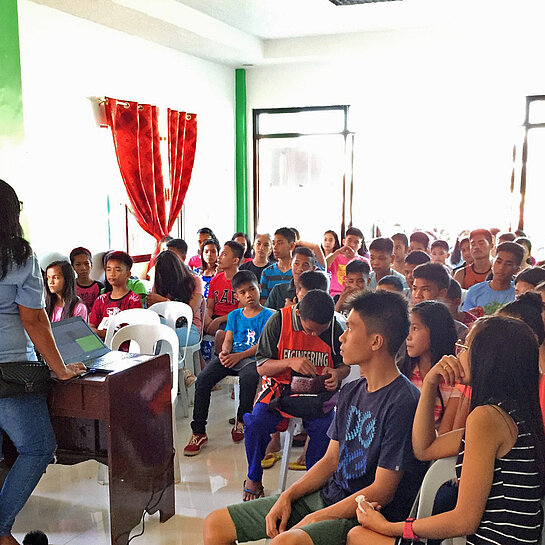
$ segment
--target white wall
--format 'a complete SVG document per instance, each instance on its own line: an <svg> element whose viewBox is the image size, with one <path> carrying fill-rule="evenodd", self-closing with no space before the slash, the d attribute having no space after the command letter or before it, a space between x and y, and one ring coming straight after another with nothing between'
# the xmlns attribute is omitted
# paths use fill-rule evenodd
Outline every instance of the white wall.
<svg viewBox="0 0 545 545"><path fill-rule="evenodd" d="M508 19L495 27L492 16L487 25L429 30L404 30L325 38L322 42L298 39L271 42L267 52L272 56L288 58L292 62L251 68L247 74L249 120L253 108L346 104L351 106L352 129L356 132L356 147L354 223L367 229L377 221L389 235L394 223L401 223L406 229L444 227L455 234L464 227L482 226L508 229L511 204L508 193L511 170L511 151L520 125L526 94L545 93L545 74L542 69L543 34L532 31L532 18L512 23ZM280 223L298 226L296 212L288 206ZM331 218L317 218L324 229L340 225L333 213ZM312 62L327 53L328 62ZM542 232L529 234L542 239Z"/></svg>
<svg viewBox="0 0 545 545"><path fill-rule="evenodd" d="M89 97L108 96L157 105L165 117L167 107L196 113L198 117L198 137L195 163L185 208L185 235L191 247L198 227L206 225L218 230L222 238L231 236L234 224L234 72L232 68L204 61L26 0L19 0L19 15L25 134L24 150L11 156L11 172L18 177L11 180L23 201L30 228L31 241L38 254L55 251L67 254L73 246L84 245L96 252L108 249L107 193L112 197L111 232L112 247L123 248L125 239L121 201L124 190L115 157L110 129L97 127Z"/></svg>

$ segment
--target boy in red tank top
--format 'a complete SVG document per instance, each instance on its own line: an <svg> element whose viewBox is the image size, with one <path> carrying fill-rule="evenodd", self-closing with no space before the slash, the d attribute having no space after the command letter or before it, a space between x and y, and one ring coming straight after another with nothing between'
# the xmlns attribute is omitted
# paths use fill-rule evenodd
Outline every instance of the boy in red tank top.
<svg viewBox="0 0 545 545"><path fill-rule="evenodd" d="M349 368L342 363L339 338L343 330L334 318L334 302L326 292L319 290L310 290L298 305L284 308L271 317L265 327L259 341L256 356L258 373L262 376L262 388L252 413L245 415L245 445L249 467L248 476L244 486L244 499L249 500L263 495L261 463L272 433L291 415L277 409L270 410L269 403L280 397L283 390L288 387L294 375L312 376L330 374L324 383L327 391L337 391L341 381L348 375ZM307 469L313 466L325 453L328 443L327 430L333 418L333 410L323 416L304 419L303 423L310 438L306 456Z"/></svg>

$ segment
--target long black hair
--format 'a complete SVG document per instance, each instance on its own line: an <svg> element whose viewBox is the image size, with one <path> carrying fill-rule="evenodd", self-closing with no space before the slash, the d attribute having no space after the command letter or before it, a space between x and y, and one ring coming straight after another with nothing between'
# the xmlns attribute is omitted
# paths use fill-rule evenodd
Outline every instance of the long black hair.
<svg viewBox="0 0 545 545"><path fill-rule="evenodd" d="M333 252L341 248L341 244L340 243L339 238L336 232L332 230L329 230L325 231L323 236L325 237L325 235L329 234L333 237L335 241L333 249ZM321 249L325 256L325 252L326 253L322 242Z"/></svg>
<svg viewBox="0 0 545 545"><path fill-rule="evenodd" d="M200 248L201 268L203 275L207 268L207 264L204 259L204 249L207 245L212 244L215 246L218 254L219 256L220 250L220 245L216 238L209 238L203 242ZM217 266L216 264L216 268L217 270Z"/></svg>
<svg viewBox="0 0 545 545"><path fill-rule="evenodd" d="M518 297L513 301L501 308L497 313L498 315L515 317L520 319L524 322L534 331L539 345L543 343L545 339L545 328L542 317L543 305L541 297L538 293L530 292L526 292Z"/></svg>
<svg viewBox="0 0 545 545"><path fill-rule="evenodd" d="M171 300L183 302L188 304L196 288L196 280L194 276L175 253L168 251L163 251L157 257L155 267L155 275L154 288L156 293Z"/></svg>
<svg viewBox="0 0 545 545"><path fill-rule="evenodd" d="M53 267L58 267L64 279L64 285L61 296L64 303L61 320L73 317L75 308L77 304L80 300L76 293L75 280L75 273L70 263L64 259L60 261L54 261L46 267L46 271ZM49 318L51 320L55 306L59 303L59 296L51 292L46 280L45 284L46 306L46 311Z"/></svg>
<svg viewBox="0 0 545 545"><path fill-rule="evenodd" d="M32 250L29 243L23 237L23 232L19 220L21 204L13 188L3 180L0 181L0 280L4 278L8 272L12 263L20 267L32 256Z"/></svg>
<svg viewBox="0 0 545 545"><path fill-rule="evenodd" d="M436 364L444 355L450 355L454 354L455 346L457 339L456 327L453 319L447 307L443 303L436 301L423 301L412 308L411 313L416 314L425 326L429 329L430 337L430 357L432 366ZM400 371L410 379L414 368L418 363L418 358L412 358L407 354L400 367Z"/></svg>
<svg viewBox="0 0 545 545"><path fill-rule="evenodd" d="M532 329L520 319L498 315L484 318L477 321L473 327L469 356L470 360L470 384L472 388L470 411L479 406L488 404L492 401L500 401L508 398L520 412L527 425L534 440L536 461L540 475L542 490L545 486L545 434L539 399L539 351L536 337Z"/></svg>

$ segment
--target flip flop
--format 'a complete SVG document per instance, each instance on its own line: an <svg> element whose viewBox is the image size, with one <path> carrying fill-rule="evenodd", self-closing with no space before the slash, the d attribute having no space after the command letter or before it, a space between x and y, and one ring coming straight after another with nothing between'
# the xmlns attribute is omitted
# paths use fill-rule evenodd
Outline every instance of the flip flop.
<svg viewBox="0 0 545 545"><path fill-rule="evenodd" d="M278 451L279 452L274 452L266 454L264 458L261 462L261 467L264 469L268 469L272 467L273 467L276 462L277 461L282 458L282 452Z"/></svg>
<svg viewBox="0 0 545 545"><path fill-rule="evenodd" d="M295 462L290 462L288 465L289 470L304 471L306 471L306 464L302 464L297 461Z"/></svg>
<svg viewBox="0 0 545 545"><path fill-rule="evenodd" d="M260 485L256 491L250 490L250 489L246 487L246 480L244 480L243 483L243 492L253 497L249 499L243 499L243 501L249 501L263 497L264 497L264 489L262 485Z"/></svg>

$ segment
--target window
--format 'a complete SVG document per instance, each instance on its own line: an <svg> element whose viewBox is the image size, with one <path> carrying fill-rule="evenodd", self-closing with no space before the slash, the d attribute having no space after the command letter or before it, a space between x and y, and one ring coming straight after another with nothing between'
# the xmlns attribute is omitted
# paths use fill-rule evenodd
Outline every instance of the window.
<svg viewBox="0 0 545 545"><path fill-rule="evenodd" d="M348 130L348 106L333 106L258 110L254 110L254 232L272 232L281 226L296 227L304 239L321 240L324 230L330 228L344 234L345 227L351 226L353 133Z"/></svg>

